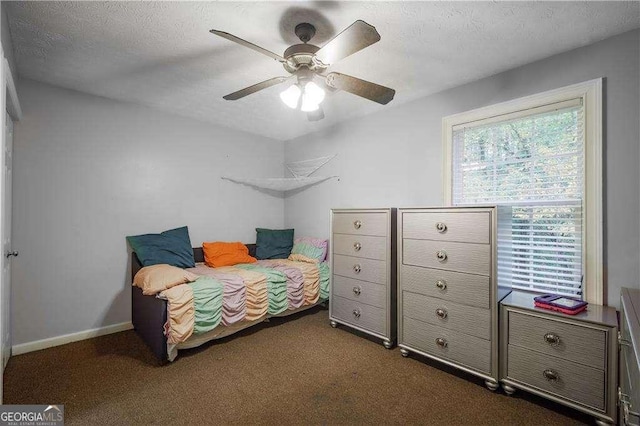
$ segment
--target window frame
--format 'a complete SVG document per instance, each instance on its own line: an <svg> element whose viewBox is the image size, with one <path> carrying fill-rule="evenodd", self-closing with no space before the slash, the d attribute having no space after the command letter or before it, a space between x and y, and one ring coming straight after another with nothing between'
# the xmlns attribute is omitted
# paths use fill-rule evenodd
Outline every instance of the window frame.
<svg viewBox="0 0 640 426"><path fill-rule="evenodd" d="M443 201L445 206L452 206L453 174L453 132L454 126L535 108L550 104L578 98L582 98L584 113L584 183L583 218L584 222L582 246L583 282L583 299L590 303L602 305L604 300L603 265L603 156L602 143L603 137L602 116L602 77L564 87L444 117L442 121L443 165Z"/></svg>

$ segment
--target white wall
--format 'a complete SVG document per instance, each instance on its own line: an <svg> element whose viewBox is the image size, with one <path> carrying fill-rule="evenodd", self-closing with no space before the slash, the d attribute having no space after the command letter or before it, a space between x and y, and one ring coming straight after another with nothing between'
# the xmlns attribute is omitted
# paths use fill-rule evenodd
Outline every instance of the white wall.
<svg viewBox="0 0 640 426"><path fill-rule="evenodd" d="M285 225L296 229L296 235L307 234L322 237L329 237L329 209L347 207L400 207L442 205L442 149L441 120L444 116L600 77L605 77L605 200L605 271L607 278L605 299L612 305L619 305L619 287L640 287L639 257L640 253L640 196L637 185L640 180L640 133L638 119L640 112L640 57L640 32L636 30L578 49L396 107L391 104L378 113L287 142L285 146L286 161L292 161L337 153L338 157L321 169L317 174L339 175L341 179L322 183L285 199ZM349 96L342 92L333 96Z"/></svg>
<svg viewBox="0 0 640 426"><path fill-rule="evenodd" d="M219 179L224 174L255 177L282 176L284 152L281 142L167 114L143 107L114 101L22 79L18 88L24 116L15 129L14 156L13 247L21 253L13 262L13 343L18 344L128 321L131 317L129 259L125 236L158 232L188 224L193 245L216 240L254 242L256 226L279 228L283 226L283 199Z"/></svg>

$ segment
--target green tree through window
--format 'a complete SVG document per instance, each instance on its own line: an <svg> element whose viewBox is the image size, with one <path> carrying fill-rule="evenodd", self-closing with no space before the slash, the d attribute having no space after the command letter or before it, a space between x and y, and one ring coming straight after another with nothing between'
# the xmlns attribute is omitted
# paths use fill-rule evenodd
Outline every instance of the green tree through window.
<svg viewBox="0 0 640 426"><path fill-rule="evenodd" d="M575 106L541 114L526 116L504 121L494 120L489 124L459 128L453 131L453 205L504 204L513 206L512 229L509 238L510 256L497 268L509 269L514 287L570 295L582 295L582 205L584 189L583 162L584 155L583 106Z"/></svg>

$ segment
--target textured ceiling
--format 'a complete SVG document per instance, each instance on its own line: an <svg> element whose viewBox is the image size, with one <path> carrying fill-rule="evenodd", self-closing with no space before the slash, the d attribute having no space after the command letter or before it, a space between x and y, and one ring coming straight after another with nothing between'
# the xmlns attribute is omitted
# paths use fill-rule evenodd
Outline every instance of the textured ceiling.
<svg viewBox="0 0 640 426"><path fill-rule="evenodd" d="M306 2L6 2L19 75L60 86L114 99L136 103L281 140L287 140L351 118L393 107L402 103L640 27L640 2ZM288 109L277 97L283 86L273 87L236 101L224 101L223 95L272 77L287 74L280 64L267 57L209 33L212 28L226 31L280 54L290 45L299 42L292 31L297 23L310 22L318 28L312 43L321 45L359 18L375 26L382 37L381 41L337 63L330 70L349 74L396 89L396 97L388 106L382 106L344 92L334 92L323 102L326 118L318 122L308 122L304 113Z"/></svg>

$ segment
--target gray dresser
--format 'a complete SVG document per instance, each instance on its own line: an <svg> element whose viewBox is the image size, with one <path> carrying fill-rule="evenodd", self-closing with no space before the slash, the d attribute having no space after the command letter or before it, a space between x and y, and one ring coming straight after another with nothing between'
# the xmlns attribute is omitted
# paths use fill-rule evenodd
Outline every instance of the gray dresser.
<svg viewBox="0 0 640 426"><path fill-rule="evenodd" d="M506 393L511 394L518 388L547 398L594 416L598 423L615 423L617 415L617 376L618 352L617 311L611 307L590 304L587 310L575 315L568 315L535 307L533 298L538 294L519 291L514 291L501 301L500 331L501 335L501 382Z"/></svg>
<svg viewBox="0 0 640 426"><path fill-rule="evenodd" d="M640 426L640 289L623 288L621 292L620 331L620 357L619 412L620 424L627 425Z"/></svg>
<svg viewBox="0 0 640 426"><path fill-rule="evenodd" d="M511 287L505 279L503 290L498 287L497 259L499 255L497 248L497 235L500 228L502 238L509 241L511 209L499 207L448 207L444 208L411 208L398 210L398 232L399 236L398 263L398 342L403 356L408 356L411 351L455 367L484 378L486 386L493 391L498 388L498 301Z"/></svg>
<svg viewBox="0 0 640 426"><path fill-rule="evenodd" d="M383 208L381 209L331 209L331 231L330 254L332 276L331 285L330 315L331 327L337 327L338 322L381 339L386 348L393 347L396 337L396 275L395 256L396 208Z"/></svg>

